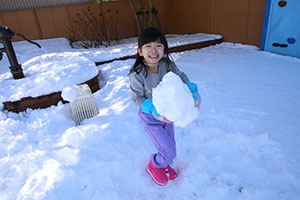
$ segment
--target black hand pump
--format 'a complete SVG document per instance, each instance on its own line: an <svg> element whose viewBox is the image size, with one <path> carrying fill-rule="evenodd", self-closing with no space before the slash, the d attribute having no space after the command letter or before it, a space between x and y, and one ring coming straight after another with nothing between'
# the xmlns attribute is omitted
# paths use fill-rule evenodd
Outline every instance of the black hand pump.
<svg viewBox="0 0 300 200"><path fill-rule="evenodd" d="M13 76L14 79L19 79L24 78L24 76L22 68L20 64L18 63L16 55L12 45L11 39L15 36L15 34L13 31L6 26L1 25L0 28L0 41L1 39L4 47L2 48L0 48L0 60L1 60L3 56L3 52L6 52L8 58L11 66L9 67ZM38 44L34 42L27 39L24 35L17 33L16 35L19 36L20 36L27 41L36 45L40 48L42 47Z"/></svg>

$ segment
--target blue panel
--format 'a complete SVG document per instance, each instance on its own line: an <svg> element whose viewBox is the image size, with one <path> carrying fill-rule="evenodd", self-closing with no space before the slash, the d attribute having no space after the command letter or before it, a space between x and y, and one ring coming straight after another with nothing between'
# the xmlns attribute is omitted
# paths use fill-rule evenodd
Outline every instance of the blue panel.
<svg viewBox="0 0 300 200"><path fill-rule="evenodd" d="M300 58L300 0L287 0L283 1L279 0L271 0L268 18L267 29L265 33L265 42L264 39L264 34L262 37L262 49L268 51L285 55L295 56Z"/></svg>
<svg viewBox="0 0 300 200"><path fill-rule="evenodd" d="M267 33L268 25L269 17L271 2L273 0L266 0L265 12L264 17L264 21L262 33L261 46L261 50L265 50L265 45Z"/></svg>

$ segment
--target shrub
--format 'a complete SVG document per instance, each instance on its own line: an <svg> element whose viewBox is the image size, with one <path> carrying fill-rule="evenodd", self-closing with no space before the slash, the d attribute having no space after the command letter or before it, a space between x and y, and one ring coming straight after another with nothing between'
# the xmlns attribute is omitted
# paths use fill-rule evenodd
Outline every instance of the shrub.
<svg viewBox="0 0 300 200"><path fill-rule="evenodd" d="M98 15L94 13L90 7L85 8L82 12L78 12L71 20L71 24L68 28L69 32L69 36L68 38L70 42L70 45L74 48L95 48L105 44L106 45L108 45L107 40L110 40L107 35L107 32L102 14L102 13Z"/></svg>

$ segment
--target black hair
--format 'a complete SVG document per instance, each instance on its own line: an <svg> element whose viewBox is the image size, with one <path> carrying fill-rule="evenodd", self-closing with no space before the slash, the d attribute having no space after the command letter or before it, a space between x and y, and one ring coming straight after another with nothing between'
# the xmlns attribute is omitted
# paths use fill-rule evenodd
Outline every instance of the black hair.
<svg viewBox="0 0 300 200"><path fill-rule="evenodd" d="M166 38L162 32L158 29L153 27L149 27L142 32L138 39L138 48L140 48L141 49L144 44L147 44L151 42L159 42L163 44L164 46L164 57L161 59L166 59L169 65L170 61L171 62L168 51L168 44ZM134 64L131 68L129 74L136 72L138 75L142 70L143 68L147 68L146 67L144 63L144 57L139 55L139 53L137 53L136 58L136 60ZM146 72L145 76L147 76L147 70L145 70Z"/></svg>

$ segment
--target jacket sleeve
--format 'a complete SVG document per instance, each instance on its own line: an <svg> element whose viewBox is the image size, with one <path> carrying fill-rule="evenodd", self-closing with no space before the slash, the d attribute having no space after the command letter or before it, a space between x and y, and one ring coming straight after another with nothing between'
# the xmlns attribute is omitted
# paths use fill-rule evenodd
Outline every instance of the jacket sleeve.
<svg viewBox="0 0 300 200"><path fill-rule="evenodd" d="M186 74L178 69L178 68L175 63L171 63L170 66L171 71L179 76L184 83L190 82L190 81Z"/></svg>
<svg viewBox="0 0 300 200"><path fill-rule="evenodd" d="M131 94L131 98L134 103L139 107L141 107L142 102L145 100L146 100L146 98L144 90L144 85L143 81L141 77L135 73L131 73L129 76L130 84Z"/></svg>

